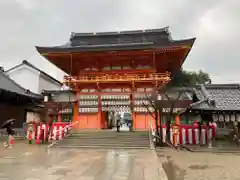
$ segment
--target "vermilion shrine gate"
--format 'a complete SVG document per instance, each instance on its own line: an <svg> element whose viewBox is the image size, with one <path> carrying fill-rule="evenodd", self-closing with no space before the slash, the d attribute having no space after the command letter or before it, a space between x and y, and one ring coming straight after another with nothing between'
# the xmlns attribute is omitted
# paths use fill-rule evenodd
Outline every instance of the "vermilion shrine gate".
<svg viewBox="0 0 240 180"><path fill-rule="evenodd" d="M171 80L171 74L180 70L183 63L194 44L195 38L175 41L172 37L168 28L158 29L134 31L91 33L72 33L69 42L61 46L47 47L36 47L38 52L44 57L69 75L64 77L64 83L76 92L76 100L73 110L73 121L79 121L77 128L106 128L106 120L110 111L128 112L132 113L133 125L133 129L146 129L148 126L148 121L153 119L152 118L143 102L147 103L146 96L151 94Z"/></svg>

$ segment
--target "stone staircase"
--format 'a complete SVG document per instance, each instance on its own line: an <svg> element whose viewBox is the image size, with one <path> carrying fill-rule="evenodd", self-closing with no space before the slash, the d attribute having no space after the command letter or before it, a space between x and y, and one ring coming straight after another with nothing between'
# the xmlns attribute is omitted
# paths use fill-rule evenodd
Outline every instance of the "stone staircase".
<svg viewBox="0 0 240 180"><path fill-rule="evenodd" d="M149 135L148 131L138 131L132 132L124 131L120 132L103 130L101 131L80 131L76 133L76 132L60 141L56 142L56 144L52 147L71 148L94 148L115 149L123 149L127 148L130 149L134 149L149 148L150 144L149 139Z"/></svg>

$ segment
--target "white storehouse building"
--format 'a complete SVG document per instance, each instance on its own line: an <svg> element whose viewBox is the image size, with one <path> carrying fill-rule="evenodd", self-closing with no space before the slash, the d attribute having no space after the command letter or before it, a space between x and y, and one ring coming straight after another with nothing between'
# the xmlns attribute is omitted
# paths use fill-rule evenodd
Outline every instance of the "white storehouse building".
<svg viewBox="0 0 240 180"><path fill-rule="evenodd" d="M32 64L25 60L21 62L22 63L4 72L8 75L8 76L18 84L24 88L32 92L37 94L41 94L43 91L44 90L61 90L61 89L63 85L62 83L46 73L36 67Z"/></svg>

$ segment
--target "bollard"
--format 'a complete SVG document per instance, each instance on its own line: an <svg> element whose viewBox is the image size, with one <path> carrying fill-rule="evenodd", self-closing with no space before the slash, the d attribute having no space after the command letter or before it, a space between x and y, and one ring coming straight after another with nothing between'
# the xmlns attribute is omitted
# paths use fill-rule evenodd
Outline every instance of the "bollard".
<svg viewBox="0 0 240 180"><path fill-rule="evenodd" d="M41 144L41 141L39 135L36 140L36 144L39 144L37 145Z"/></svg>
<svg viewBox="0 0 240 180"><path fill-rule="evenodd" d="M28 144L32 144L33 136L33 125L31 124L29 124L28 129L28 134L27 138L28 140Z"/></svg>
<svg viewBox="0 0 240 180"><path fill-rule="evenodd" d="M29 132L28 140L28 144L32 144L32 132Z"/></svg>
<svg viewBox="0 0 240 180"><path fill-rule="evenodd" d="M173 133L173 144L175 148L177 145L177 133Z"/></svg>
<svg viewBox="0 0 240 180"><path fill-rule="evenodd" d="M177 137L179 133L179 126L178 125L174 125L173 128L173 136L172 134L173 138L173 143L174 147L177 147L178 146Z"/></svg>
<svg viewBox="0 0 240 180"><path fill-rule="evenodd" d="M10 146L14 145L14 137L12 136L10 136L9 142Z"/></svg>

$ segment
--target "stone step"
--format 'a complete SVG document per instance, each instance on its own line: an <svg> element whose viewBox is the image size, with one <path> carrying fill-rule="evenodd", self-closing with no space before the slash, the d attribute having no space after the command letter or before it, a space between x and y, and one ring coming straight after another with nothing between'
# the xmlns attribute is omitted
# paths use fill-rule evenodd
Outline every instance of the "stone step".
<svg viewBox="0 0 240 180"><path fill-rule="evenodd" d="M99 140L103 140L106 141L104 140L121 141L131 141L135 142L133 141L145 140L149 140L149 137L148 137L136 138L138 137L132 138L129 137L125 138L117 138L107 137L109 138L103 137L104 138L98 137L93 137L89 138L91 137L87 138L81 137L77 138L69 137L71 138L67 137L69 138L64 138L63 140L75 141L76 140L82 140L89 141L93 139Z"/></svg>
<svg viewBox="0 0 240 180"><path fill-rule="evenodd" d="M148 147L149 143L150 142L140 142L136 143L126 142L102 142L104 141L96 142L87 142L81 141L83 142L73 142L69 143L63 142L59 142L56 144L66 144L64 145L68 144L70 145L75 144L79 145L83 144L87 145L85 144L93 145L98 144L113 145L123 145L132 146L139 145L143 146L141 145L147 145Z"/></svg>
<svg viewBox="0 0 240 180"><path fill-rule="evenodd" d="M149 133L146 131L129 132L103 131L84 131L82 132L74 133L60 141L59 140L55 146L56 147L87 147L106 148L110 149L115 148L132 148L132 149L136 147L139 148L149 148Z"/></svg>
<svg viewBox="0 0 240 180"><path fill-rule="evenodd" d="M79 142L74 141L76 142L72 141L73 142L63 141L59 143L62 144L110 144L108 145L113 144L117 144L132 145L149 145L149 141L141 141L133 143L134 142L128 141L122 141L118 142L114 141L97 141L91 140L93 141L77 141Z"/></svg>
<svg viewBox="0 0 240 180"><path fill-rule="evenodd" d="M101 135L108 136L137 136L146 135L150 134L148 132L144 133L136 133L134 132L130 133L116 132L106 133L97 132L93 133L72 133L72 136L87 136L98 135L103 136Z"/></svg>
<svg viewBox="0 0 240 180"><path fill-rule="evenodd" d="M76 130L72 129L71 132L76 133L110 133L117 132L117 131L116 129L108 130L89 130L91 129L87 130ZM137 133L148 132L148 130L138 130L128 131L124 131L120 129L120 133Z"/></svg>
<svg viewBox="0 0 240 180"><path fill-rule="evenodd" d="M149 140L149 137L136 138L138 137L132 138L129 137L125 138L118 138L106 137L100 138L102 137L87 137L89 138L81 137L77 138L69 137L71 138L67 137L69 138L64 138L64 140L87 140L85 141L93 139L100 140L109 140L120 141L124 140L122 141L127 140L131 141L138 140Z"/></svg>
<svg viewBox="0 0 240 180"><path fill-rule="evenodd" d="M70 134L73 136L93 136L97 135L101 136L105 135L103 136L142 136L150 134L148 133L140 133L142 134L138 133L127 134L123 133L119 133L115 132L117 133L105 133L107 134L101 133L93 133L85 134L87 133L82 134L78 133L79 134L74 133L76 134Z"/></svg>
<svg viewBox="0 0 240 180"><path fill-rule="evenodd" d="M100 130L90 131L92 130L86 131L78 131L72 130L73 133L114 133L118 131L114 130ZM120 129L120 133L143 133L148 132L148 130L144 131L121 131Z"/></svg>
<svg viewBox="0 0 240 180"><path fill-rule="evenodd" d="M88 135L71 135L67 138L95 138L93 137L102 138L129 138L127 137L136 138L140 138L149 137L149 135L148 134L142 135L118 135L112 134L114 135L101 134L97 134L91 135L92 134Z"/></svg>
<svg viewBox="0 0 240 180"><path fill-rule="evenodd" d="M78 137L74 136L70 136L65 138L66 139L115 139L119 140L124 139L149 139L149 136L133 137L128 136L124 137L107 136L80 136Z"/></svg>
<svg viewBox="0 0 240 180"><path fill-rule="evenodd" d="M149 146L119 146L115 145L117 146L101 145L66 145L68 146L62 145L56 145L52 147L59 148L75 148L73 149L78 148L87 148L94 149L92 148L101 149L149 149Z"/></svg>

